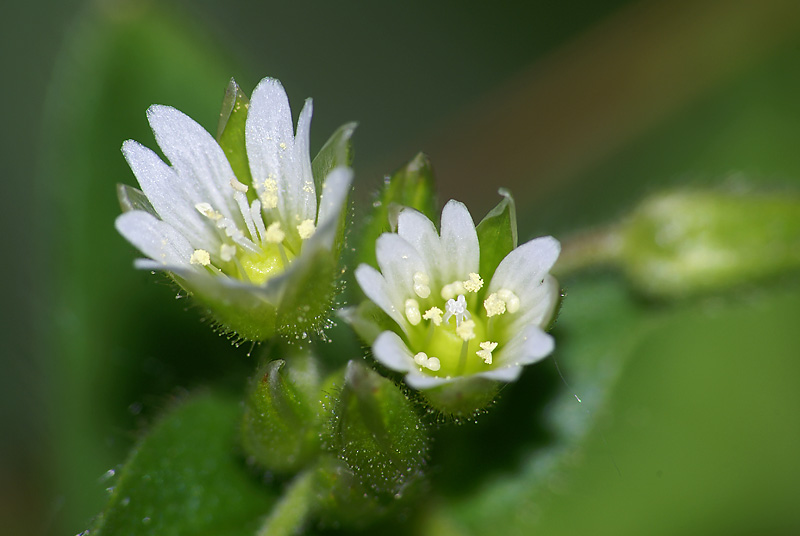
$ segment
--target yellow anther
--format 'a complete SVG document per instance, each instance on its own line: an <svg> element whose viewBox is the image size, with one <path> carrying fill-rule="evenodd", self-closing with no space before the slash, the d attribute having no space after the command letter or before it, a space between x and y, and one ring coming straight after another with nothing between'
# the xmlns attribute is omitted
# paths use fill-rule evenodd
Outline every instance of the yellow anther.
<svg viewBox="0 0 800 536"><path fill-rule="evenodd" d="M230 182L231 187L235 190L242 193L246 193L248 190L250 188L246 185L237 180L236 177L231 177Z"/></svg>
<svg viewBox="0 0 800 536"><path fill-rule="evenodd" d="M407 299L404 304L405 310L405 314L409 322L413 325L418 325L421 320L421 316L418 302L413 299Z"/></svg>
<svg viewBox="0 0 800 536"><path fill-rule="evenodd" d="M443 312L442 310L436 307L432 307L425 312L422 318L426 320L430 320L435 326L441 325Z"/></svg>
<svg viewBox="0 0 800 536"><path fill-rule="evenodd" d="M440 370L440 361L438 358L434 357L430 357L425 365L425 367L434 372Z"/></svg>
<svg viewBox="0 0 800 536"><path fill-rule="evenodd" d="M273 209L277 207L278 203L278 197L276 193L268 191L264 191L259 197L260 200L264 209Z"/></svg>
<svg viewBox="0 0 800 536"><path fill-rule="evenodd" d="M201 214L206 217L213 220L218 220L222 218L222 214L214 210L212 206L209 203L203 202L195 204L195 209Z"/></svg>
<svg viewBox="0 0 800 536"><path fill-rule="evenodd" d="M499 344L496 342L486 341L480 343L481 350L477 351L476 354L484 360L487 365L492 365L492 353L496 348Z"/></svg>
<svg viewBox="0 0 800 536"><path fill-rule="evenodd" d="M300 238L304 240L310 238L314 234L315 230L315 226L313 220L309 219L305 219L298 225L296 227L299 234Z"/></svg>
<svg viewBox="0 0 800 536"><path fill-rule="evenodd" d="M520 307L520 301L518 297L511 291L507 289L502 289L498 291L498 297L506 303L506 307L509 313L514 313L518 311Z"/></svg>
<svg viewBox="0 0 800 536"><path fill-rule="evenodd" d="M285 234L281 228L280 222L276 221L269 225L266 230L264 238L268 243L272 243L277 244L281 243L285 238Z"/></svg>
<svg viewBox="0 0 800 536"><path fill-rule="evenodd" d="M475 338L474 327L475 329L475 322L471 319L460 322L456 329L456 333L463 341L467 341Z"/></svg>
<svg viewBox="0 0 800 536"><path fill-rule="evenodd" d="M463 286L466 291L471 292L476 292L482 288L484 282L480 275L476 273L469 273L469 280L463 282Z"/></svg>
<svg viewBox="0 0 800 536"><path fill-rule="evenodd" d="M484 302L484 306L486 310L487 317L504 314L506 310L506 303L501 299L499 297L497 293L491 293Z"/></svg>
<svg viewBox="0 0 800 536"><path fill-rule="evenodd" d="M429 298L431 291L429 285L428 287L430 281L428 275L423 272L416 272L413 276L413 289L416 295L423 299Z"/></svg>
<svg viewBox="0 0 800 536"><path fill-rule="evenodd" d="M423 367L427 364L428 360L428 358L427 354L423 352L419 352L414 356L414 360L416 364L422 367Z"/></svg>
<svg viewBox="0 0 800 536"><path fill-rule="evenodd" d="M281 148L279 149L286 150L287 148L287 144L284 142L280 142L279 147Z"/></svg>
<svg viewBox="0 0 800 536"><path fill-rule="evenodd" d="M222 244L220 250L220 257L223 261L227 262L231 260L235 256L236 252L236 246L229 244Z"/></svg>
<svg viewBox="0 0 800 536"><path fill-rule="evenodd" d="M198 264L203 266L207 266L211 263L210 256L209 252L205 250L201 249L195 249L190 258L190 264Z"/></svg>

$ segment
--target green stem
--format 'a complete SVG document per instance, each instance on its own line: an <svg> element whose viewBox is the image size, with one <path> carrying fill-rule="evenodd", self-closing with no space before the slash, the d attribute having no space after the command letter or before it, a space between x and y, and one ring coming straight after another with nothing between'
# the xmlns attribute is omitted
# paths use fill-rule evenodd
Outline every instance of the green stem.
<svg viewBox="0 0 800 536"><path fill-rule="evenodd" d="M299 533L300 529L307 520L314 509L315 497L316 466L312 466L304 472L299 474L289 485L280 501L276 504L257 532L255 536L287 536Z"/></svg>
<svg viewBox="0 0 800 536"><path fill-rule="evenodd" d="M570 275L575 272L594 266L614 264L618 260L622 250L621 226L617 225L584 231L570 237L563 241L560 257L553 269L553 274L559 277Z"/></svg>

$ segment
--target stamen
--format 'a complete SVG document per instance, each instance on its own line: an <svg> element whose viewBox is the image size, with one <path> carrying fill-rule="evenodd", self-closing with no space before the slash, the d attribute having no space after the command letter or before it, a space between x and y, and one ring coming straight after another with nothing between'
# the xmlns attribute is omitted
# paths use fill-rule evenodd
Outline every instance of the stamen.
<svg viewBox="0 0 800 536"><path fill-rule="evenodd" d="M469 319L471 315L467 309L466 299L463 294L459 295L457 300L449 299L445 306L446 312L443 321L448 323L451 316L455 315L457 328L464 319Z"/></svg>
<svg viewBox="0 0 800 536"><path fill-rule="evenodd" d="M476 292L483 287L484 282L480 275L476 273L469 273L469 280L463 282L463 285L466 291L471 292Z"/></svg>
<svg viewBox="0 0 800 536"><path fill-rule="evenodd" d="M246 197L244 193L238 191L234 193L234 199L238 206L251 238L255 239L257 236L255 225L252 213Z"/></svg>
<svg viewBox="0 0 800 536"><path fill-rule="evenodd" d="M413 290L420 298L425 299L429 297L431 292L429 285L428 287L430 281L428 275L422 272L416 272L413 276Z"/></svg>
<svg viewBox="0 0 800 536"><path fill-rule="evenodd" d="M210 256L209 252L205 250L201 249L195 249L190 258L190 264L197 265L207 266L211 263Z"/></svg>
<svg viewBox="0 0 800 536"><path fill-rule="evenodd" d="M285 239L285 233L282 231L280 223L276 221L272 223L266 228L265 237L266 242L270 243L279 244Z"/></svg>
<svg viewBox="0 0 800 536"><path fill-rule="evenodd" d="M407 299L405 302L405 314L409 322L413 325L417 325L421 322L421 318L418 301L412 299Z"/></svg>
<svg viewBox="0 0 800 536"><path fill-rule="evenodd" d="M278 203L278 186L276 180L268 177L264 181L264 190L259 197L263 204L263 209L273 209L277 207Z"/></svg>
<svg viewBox="0 0 800 536"><path fill-rule="evenodd" d="M202 202L195 204L195 208L199 213L208 218L212 220L220 220L223 216L222 214L214 210L210 203Z"/></svg>
<svg viewBox="0 0 800 536"><path fill-rule="evenodd" d="M454 298L460 294L465 294L466 290L462 281L455 281L444 286L441 291L441 297L446 300Z"/></svg>
<svg viewBox="0 0 800 536"><path fill-rule="evenodd" d="M499 298L498 293L491 293L484 302L484 306L488 317L500 315L506 312L506 302Z"/></svg>
<svg viewBox="0 0 800 536"><path fill-rule="evenodd" d="M417 365L421 367L427 368L432 371L436 371L440 370L441 365L439 359L435 357L428 357L426 353L420 352L414 356L414 360Z"/></svg>
<svg viewBox="0 0 800 536"><path fill-rule="evenodd" d="M315 226L313 220L309 219L304 220L296 227L298 232L301 239L305 240L309 238L314 234L315 230Z"/></svg>
<svg viewBox="0 0 800 536"><path fill-rule="evenodd" d="M465 342L472 339L476 337L474 330L475 326L475 322L472 320L465 320L457 326L456 330L456 334Z"/></svg>
<svg viewBox="0 0 800 536"><path fill-rule="evenodd" d="M246 185L237 180L236 177L231 177L230 182L231 187L238 192L245 193L248 191L249 187Z"/></svg>
<svg viewBox="0 0 800 536"><path fill-rule="evenodd" d="M231 261L236 254L236 246L229 244L222 244L220 250L220 257L223 261L227 262Z"/></svg>
<svg viewBox="0 0 800 536"><path fill-rule="evenodd" d="M498 291L498 297L506 303L506 307L509 313L514 313L518 311L520 307L520 301L518 297L511 291L507 289L502 289Z"/></svg>
<svg viewBox="0 0 800 536"><path fill-rule="evenodd" d="M261 202L257 199L252 202L250 209L252 217L258 232L258 237L259 241L263 244L265 240L266 231L263 219L261 212ZM255 236L252 238L256 238Z"/></svg>
<svg viewBox="0 0 800 536"><path fill-rule="evenodd" d="M481 350L477 351L476 354L484 360L485 364L490 365L492 364L492 353L499 344L496 342L486 341L480 343Z"/></svg>
<svg viewBox="0 0 800 536"><path fill-rule="evenodd" d="M422 318L426 320L430 320L434 326L439 326L442 322L442 317L443 311L436 307L432 307L425 312Z"/></svg>

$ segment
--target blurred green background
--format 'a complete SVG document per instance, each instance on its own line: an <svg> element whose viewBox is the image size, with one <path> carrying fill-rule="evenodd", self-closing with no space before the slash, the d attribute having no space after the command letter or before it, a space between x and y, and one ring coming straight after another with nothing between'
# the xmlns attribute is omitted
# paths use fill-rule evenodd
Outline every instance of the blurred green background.
<svg viewBox="0 0 800 536"><path fill-rule="evenodd" d="M281 78L296 109L307 95L315 98L312 151L339 125L352 119L361 123L355 138L358 215L383 176L423 149L431 156L439 179L440 199L459 198L479 217L496 203L498 186L510 187L517 199L521 241L543 233L566 237L570 232L618 218L644 196L673 185L716 185L795 192L800 178L800 98L800 4L794 1L588 1L491 4L455 2L210 2L67 1L7 4L1 31L6 127L2 132L4 232L0 471L0 524L8 534L75 534L86 528L107 497L105 472L116 468L151 418L179 393L207 384L237 392L255 359L199 323L200 314L161 279L132 270L133 250L113 230L116 182L135 183L118 149L129 137L155 147L143 113L151 103L173 104L213 132L224 88L232 75L248 93L263 75ZM795 273L721 294L657 303L639 296L617 274L599 271L563 280L567 295L556 330L559 362L572 389L563 386L550 361L530 370L478 424L438 431L432 464L434 498L414 531L478 534L505 525L504 533L676 534L790 534L799 532L800 406L796 384L800 376L800 294Z"/></svg>

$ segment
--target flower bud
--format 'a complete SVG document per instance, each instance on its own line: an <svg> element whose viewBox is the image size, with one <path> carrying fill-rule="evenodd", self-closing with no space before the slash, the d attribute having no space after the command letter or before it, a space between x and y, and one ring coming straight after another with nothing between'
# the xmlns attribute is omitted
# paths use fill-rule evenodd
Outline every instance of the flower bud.
<svg viewBox="0 0 800 536"><path fill-rule="evenodd" d="M262 467L278 472L289 472L299 470L319 451L320 411L318 396L320 380L316 362L313 358L294 356L290 361L276 360L267 363L260 368L252 380L245 404L242 431L242 441L245 451Z"/></svg>
<svg viewBox="0 0 800 536"><path fill-rule="evenodd" d="M421 480L428 455L428 446L426 429L405 394L392 382L358 362L350 361L346 369L343 388L333 409L328 436L328 449L343 464L335 471L338 476L334 479L344 484L337 493L341 509L364 508L364 501L360 498L354 503L352 498L367 495L374 508L385 508L408 495ZM352 496L353 482L357 482L365 493Z"/></svg>
<svg viewBox="0 0 800 536"><path fill-rule="evenodd" d="M739 194L716 191L677 191L656 196L644 202L623 225L619 233L618 261L635 284L648 294L673 297L717 290L748 281L771 276L800 267L800 197L790 195Z"/></svg>

